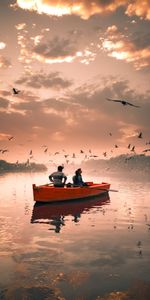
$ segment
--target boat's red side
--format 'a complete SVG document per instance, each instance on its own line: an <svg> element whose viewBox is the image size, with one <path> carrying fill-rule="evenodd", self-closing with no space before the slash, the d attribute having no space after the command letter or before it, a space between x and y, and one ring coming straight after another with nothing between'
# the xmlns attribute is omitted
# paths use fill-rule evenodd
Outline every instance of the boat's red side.
<svg viewBox="0 0 150 300"><path fill-rule="evenodd" d="M33 184L33 191L34 201L43 202L49 202L62 201L80 199L87 198L100 195L105 193L109 191L110 185L109 183L98 183L100 184L91 183L90 185L82 187L69 187L59 188L47 185L35 186L37 185Z"/></svg>

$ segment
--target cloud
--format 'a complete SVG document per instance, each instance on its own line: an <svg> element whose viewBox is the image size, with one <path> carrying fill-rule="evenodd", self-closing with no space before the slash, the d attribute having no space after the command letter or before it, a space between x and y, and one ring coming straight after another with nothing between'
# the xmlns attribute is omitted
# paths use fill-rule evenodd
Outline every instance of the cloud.
<svg viewBox="0 0 150 300"><path fill-rule="evenodd" d="M1 55L0 56L0 69L6 69L12 66L10 60Z"/></svg>
<svg viewBox="0 0 150 300"><path fill-rule="evenodd" d="M88 64L95 59L96 54L93 50L91 45L88 46L82 45L82 47L79 45L82 39L81 36L79 42L79 36L74 36L76 35L70 37L70 31L69 34L69 38L61 38L58 36L54 36L51 40L47 40L46 33L47 35L47 30L41 30L42 34L41 33L37 35L29 37L29 33L27 29L19 29L18 34L18 44L20 47L20 52L19 61L24 64L30 64L36 60L37 61L48 64L61 63L65 62L70 63L76 60L83 64Z"/></svg>
<svg viewBox="0 0 150 300"><path fill-rule="evenodd" d="M65 39L57 37L55 37L50 41L46 43L40 43L32 49L32 57L37 60L41 62L48 63L60 63L67 62L69 63L75 61L73 60L78 60L82 63L87 64L92 61L93 61L95 57L95 53L92 52L89 47L84 47L84 49L80 50L78 50L77 42L73 42L69 39Z"/></svg>
<svg viewBox="0 0 150 300"><path fill-rule="evenodd" d="M126 10L126 14L129 16L133 16L135 15L144 19L150 20L150 1L148 0L133 0L135 1L131 1L131 3L129 3Z"/></svg>
<svg viewBox="0 0 150 300"><path fill-rule="evenodd" d="M129 17L134 15L150 20L150 5L149 0L135 0L131 1L125 0L97 0L93 1L85 0L79 0L75 1L65 0L60 1L56 0L50 1L52 0L17 0L14 6L16 9L16 6L20 7L20 8L32 11L36 11L40 14L44 13L48 15L55 16L59 17L65 15L75 15L79 16L84 19L87 19L92 16L96 14L105 14L112 13L118 9L119 7L124 6L125 12Z"/></svg>
<svg viewBox="0 0 150 300"><path fill-rule="evenodd" d="M105 13L114 11L115 9L121 5L125 4L127 2L124 0L115 0L111 1L109 0L105 1L101 0L91 1L91 2L87 0L78 0L74 2L70 3L70 0L62 0L64 1L52 0L54 1L49 0L43 1L45 0L35 0L37 1L29 0L30 1L22 0L17 0L17 2L16 2L19 7L23 9L27 9L31 11L37 11L39 14L44 13L53 16L73 15L71 14L77 15L84 19L88 19L91 15Z"/></svg>
<svg viewBox="0 0 150 300"><path fill-rule="evenodd" d="M27 86L35 88L43 88L41 87L56 89L56 90L63 89L67 88L72 85L72 81L70 80L64 79L61 77L59 72L52 72L48 74L41 72L40 73L32 74L27 73L27 74L23 76L14 83L19 84L24 84Z"/></svg>
<svg viewBox="0 0 150 300"><path fill-rule="evenodd" d="M125 61L133 64L136 70L139 70L144 68L148 68L150 65L150 48L149 43L147 40L145 43L145 38L139 38L139 37L134 40L126 36L126 34L121 33L115 25L114 25L110 27L109 26L106 32L106 36L102 41L102 48L108 55L109 56L116 58L116 59Z"/></svg>

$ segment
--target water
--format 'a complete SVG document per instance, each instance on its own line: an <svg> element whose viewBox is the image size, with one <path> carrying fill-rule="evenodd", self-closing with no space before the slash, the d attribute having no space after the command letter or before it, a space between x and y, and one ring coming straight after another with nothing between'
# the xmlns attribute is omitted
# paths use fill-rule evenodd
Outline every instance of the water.
<svg viewBox="0 0 150 300"><path fill-rule="evenodd" d="M109 192L109 196L73 203L45 205L40 206L33 204L32 183L41 184L47 182L47 174L7 174L0 176L0 184L1 188L0 201L0 299L22 300L27 299L43 300L54 299L80 300L111 299L144 299L149 300L150 290L150 185L148 181L120 176L116 177L106 177L102 180L111 183L111 188L120 190L117 192ZM96 183L103 179L95 178Z"/></svg>

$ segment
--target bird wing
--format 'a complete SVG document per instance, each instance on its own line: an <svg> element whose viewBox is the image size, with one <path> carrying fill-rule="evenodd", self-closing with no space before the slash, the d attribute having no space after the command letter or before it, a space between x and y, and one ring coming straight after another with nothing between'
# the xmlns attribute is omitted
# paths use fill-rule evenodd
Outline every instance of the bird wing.
<svg viewBox="0 0 150 300"><path fill-rule="evenodd" d="M122 100L116 99L105 98L109 101L120 102L122 102Z"/></svg>
<svg viewBox="0 0 150 300"><path fill-rule="evenodd" d="M136 107L141 107L136 105L135 105L129 102L126 102L128 105Z"/></svg>

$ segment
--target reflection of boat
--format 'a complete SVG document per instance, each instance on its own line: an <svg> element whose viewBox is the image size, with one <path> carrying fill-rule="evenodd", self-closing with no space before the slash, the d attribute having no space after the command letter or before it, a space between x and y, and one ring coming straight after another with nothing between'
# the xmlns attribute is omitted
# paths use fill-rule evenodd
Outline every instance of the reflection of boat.
<svg viewBox="0 0 150 300"><path fill-rule="evenodd" d="M96 207L100 207L109 203L110 201L108 192L104 194L106 195L102 195L98 197L94 197L86 200L82 199L80 200L57 203L43 203L45 204L39 203L35 203L32 214L31 223L50 223L45 221L43 220L63 220L64 217L70 215L75 217L73 218L75 218L86 212L90 211L92 208Z"/></svg>
<svg viewBox="0 0 150 300"><path fill-rule="evenodd" d="M110 184L106 183L100 183L98 184L91 182L87 184L89 185L88 186L78 187L63 187L65 188L56 187L48 185L43 185L37 186L33 183L33 192L34 200L40 202L54 202L59 201L74 200L92 197L94 196L98 196L105 193L109 190L110 186Z"/></svg>

